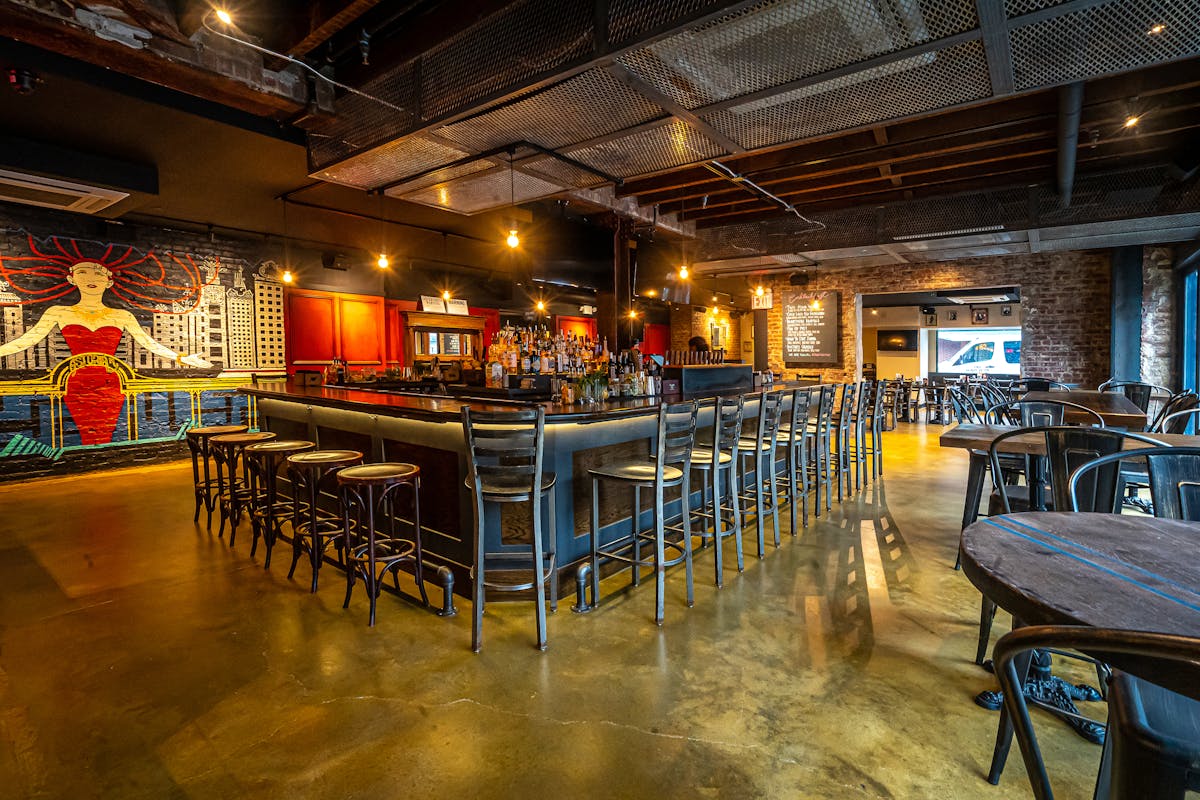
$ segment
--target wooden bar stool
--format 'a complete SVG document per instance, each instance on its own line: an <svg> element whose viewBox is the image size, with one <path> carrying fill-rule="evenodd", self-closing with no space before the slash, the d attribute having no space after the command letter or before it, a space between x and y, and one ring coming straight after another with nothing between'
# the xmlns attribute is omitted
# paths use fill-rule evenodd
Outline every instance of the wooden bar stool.
<svg viewBox="0 0 1200 800"><path fill-rule="evenodd" d="M207 510L207 526L211 528L211 519L214 506L219 497L218 484L211 470L211 460L210 441L213 436L246 432L249 428L245 425L223 425L191 428L186 431L186 438L191 457L195 498L195 507L194 522L198 522L202 505Z"/></svg>
<svg viewBox="0 0 1200 800"><path fill-rule="evenodd" d="M312 569L311 592L317 592L319 571L325 552L332 543L338 549L340 563L345 563L342 553L344 543L341 516L330 512L322 513L320 506L322 483L328 480L341 469L363 463L363 455L360 451L334 449L330 450L312 450L291 455L287 459L288 474L292 484L292 503L293 553L288 579L293 577L297 564L305 550L309 551Z"/></svg>
<svg viewBox="0 0 1200 800"><path fill-rule="evenodd" d="M342 468L336 476L341 504L347 584L344 608L348 608L356 578L360 576L366 585L370 607L369 625L374 626L377 600L381 589L381 581L390 570L399 592L398 572L405 564L410 565L423 605L429 606L423 579L420 514L420 468L410 463L382 462ZM396 529L398 519L396 505L402 490L408 490L413 512L412 519L406 521L411 530L411 538L401 538Z"/></svg>
<svg viewBox="0 0 1200 800"><path fill-rule="evenodd" d="M250 481L250 513L253 537L251 556L255 555L260 536L264 541L266 552L263 568L269 568L273 549L280 527L293 504L291 496L280 500L278 488L278 471L289 456L315 448L315 443L302 440L277 440L249 444L244 449L243 456Z"/></svg>
<svg viewBox="0 0 1200 800"><path fill-rule="evenodd" d="M588 471L592 482L591 569L593 604L599 604L600 559L626 563L633 567L648 566L653 568L656 576L656 624L663 625L665 600L665 568L681 562L685 564L687 603L689 607L694 604L689 500L690 490L690 466L696 426L697 403L661 404L659 411L654 458L594 468ZM599 481L612 481L634 488L634 503L630 534L601 548L599 517ZM664 490L676 486L681 487L681 497L683 534L681 542L667 541ZM654 526L645 532L640 529L640 492L643 488L654 492ZM645 541L653 546L652 557L641 558L639 545ZM669 560L664 556L667 546L679 552L678 556Z"/></svg>
<svg viewBox="0 0 1200 800"><path fill-rule="evenodd" d="M468 456L468 474L466 485L472 494L474 523L473 610L472 651L479 652L482 640L482 622L487 590L510 592L534 590L537 648L543 651L547 645L545 603L548 583L551 611L557 610L558 592L556 542L555 473L543 471L544 412L542 408L500 413L474 412L466 405L462 409L462 421ZM486 505L490 504L529 503L531 530L529 543L503 545L500 550L488 551L485 540ZM543 542L541 504L544 498L548 502L549 536ZM509 574L506 580L489 577L489 573Z"/></svg>
<svg viewBox="0 0 1200 800"><path fill-rule="evenodd" d="M218 536L222 535L227 520L230 525L231 536L229 543L231 547L235 544L236 528L243 510L250 501L249 480L241 454L247 445L275 440L278 434L270 432L244 432L213 436L210 440L210 448L217 467L219 504L221 520Z"/></svg>

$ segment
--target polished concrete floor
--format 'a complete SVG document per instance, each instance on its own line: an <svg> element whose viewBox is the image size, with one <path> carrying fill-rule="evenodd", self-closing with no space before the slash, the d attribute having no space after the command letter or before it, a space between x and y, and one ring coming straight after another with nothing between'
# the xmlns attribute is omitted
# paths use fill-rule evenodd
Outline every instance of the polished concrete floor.
<svg viewBox="0 0 1200 800"><path fill-rule="evenodd" d="M569 599L551 619L549 651L534 650L530 604L489 604L483 653L470 652L470 604L459 599L460 615L445 620L388 595L381 598L378 625L369 630L361 586L349 610L342 610L343 585L330 569L318 594L310 596L304 568L289 582L284 557L265 572L244 535L235 548L192 522L188 471L183 464L0 487L0 797L229 798L387 798L403 796L585 798L1030 797L1016 749L999 788L984 782L997 716L971 703L993 680L973 663L979 595L953 566L966 470L966 454L937 448L938 427L918 425L886 434L886 477L759 560L749 554L744 575L727 558L725 589L712 586L712 552L699 555L695 608L685 608L682 571L670 574L666 625L653 625L653 584L613 597L590 615L572 614ZM1057 791L1062 798L1088 798L1100 752L1048 717L1034 715Z"/></svg>

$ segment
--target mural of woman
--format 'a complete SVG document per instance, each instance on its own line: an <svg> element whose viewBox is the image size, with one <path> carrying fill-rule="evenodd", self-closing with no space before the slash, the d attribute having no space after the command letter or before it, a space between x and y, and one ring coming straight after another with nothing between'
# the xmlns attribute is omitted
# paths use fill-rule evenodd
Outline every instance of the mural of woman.
<svg viewBox="0 0 1200 800"><path fill-rule="evenodd" d="M146 332L130 310L105 305L104 298L110 291L125 304L160 314L162 304L179 303L185 307L173 313L186 313L198 305L205 282L190 257L169 256L186 283L168 283L166 268L153 253L139 254L132 249L108 245L96 255L85 254L77 240L50 238L51 248L41 249L32 235L29 239L30 256L0 258L0 275L17 293L25 296L22 305L52 302L78 292L77 303L48 307L33 326L10 342L0 344L0 357L16 353L40 343L58 329L73 356L83 353L102 353L113 357L126 332L142 348L179 365L206 368L212 365L199 355L180 355L158 342ZM84 446L111 443L125 400L118 375L100 364L78 368L67 380L65 402Z"/></svg>

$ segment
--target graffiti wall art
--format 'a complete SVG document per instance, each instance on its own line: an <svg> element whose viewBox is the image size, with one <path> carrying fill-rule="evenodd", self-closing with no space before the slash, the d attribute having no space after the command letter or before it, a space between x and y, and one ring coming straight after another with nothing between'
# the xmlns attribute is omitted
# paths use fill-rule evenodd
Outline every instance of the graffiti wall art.
<svg viewBox="0 0 1200 800"><path fill-rule="evenodd" d="M135 249L132 245L93 242L54 236L42 240L25 234L19 248L0 249L0 458L34 454L55 460L72 451L177 439L191 426L249 420L253 410L234 390L256 374L285 371L283 289L277 264L269 261L253 266L245 262L192 253Z"/></svg>

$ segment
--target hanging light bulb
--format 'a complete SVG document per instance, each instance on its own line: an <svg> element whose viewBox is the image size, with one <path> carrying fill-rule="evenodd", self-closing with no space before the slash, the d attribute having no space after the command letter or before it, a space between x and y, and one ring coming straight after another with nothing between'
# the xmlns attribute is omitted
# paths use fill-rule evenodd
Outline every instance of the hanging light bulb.
<svg viewBox="0 0 1200 800"><path fill-rule="evenodd" d="M448 301L452 299L451 291L445 289L442 293L442 297L444 301Z"/></svg>
<svg viewBox="0 0 1200 800"><path fill-rule="evenodd" d="M283 282L289 284L294 281L294 275L290 269L286 269L283 273L281 278Z"/></svg>
<svg viewBox="0 0 1200 800"><path fill-rule="evenodd" d="M818 311L821 307L819 300L814 299L811 303L811 308Z"/></svg>
<svg viewBox="0 0 1200 800"><path fill-rule="evenodd" d="M639 313L634 309L629 309L628 315L630 319L637 319Z"/></svg>
<svg viewBox="0 0 1200 800"><path fill-rule="evenodd" d="M1124 120L1123 126L1127 129L1131 129L1137 126L1140 121L1140 117L1136 115L1130 115Z"/></svg>
<svg viewBox="0 0 1200 800"><path fill-rule="evenodd" d="M758 285L755 290L755 294L758 298L764 296L765 291L763 285Z"/></svg>
<svg viewBox="0 0 1200 800"><path fill-rule="evenodd" d="M539 299L536 303L536 310L540 312L544 312L546 307L544 301Z"/></svg>
<svg viewBox="0 0 1200 800"><path fill-rule="evenodd" d="M390 262L386 254L381 253L377 260L377 265L379 269L386 269L390 266Z"/></svg>
<svg viewBox="0 0 1200 800"><path fill-rule="evenodd" d="M689 271L686 265L681 265L678 272L679 278L686 280L689 276Z"/></svg>
<svg viewBox="0 0 1200 800"><path fill-rule="evenodd" d="M226 9L218 8L215 13L218 19L225 25L230 26L234 23L231 14Z"/></svg>
<svg viewBox="0 0 1200 800"><path fill-rule="evenodd" d="M516 228L510 229L505 243L511 248L516 249L520 244L520 240L518 235L518 231Z"/></svg>

